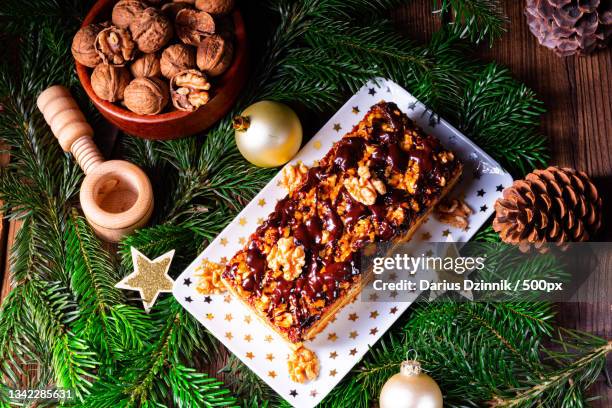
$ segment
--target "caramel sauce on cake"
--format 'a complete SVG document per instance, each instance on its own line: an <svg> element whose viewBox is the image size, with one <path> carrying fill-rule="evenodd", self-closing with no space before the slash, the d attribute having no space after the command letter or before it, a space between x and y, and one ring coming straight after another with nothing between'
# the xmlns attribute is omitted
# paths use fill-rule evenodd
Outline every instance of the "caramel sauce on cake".
<svg viewBox="0 0 612 408"><path fill-rule="evenodd" d="M373 106L361 122L332 147L318 165L309 169L300 184L278 202L274 210L250 237L246 246L231 259L222 275L227 285L276 329L294 343L304 340L305 333L315 325L356 285L360 285L361 273L357 267L360 251L367 243L392 240L401 237L435 205L450 183L456 181L461 171L461 163L434 138L425 134L392 103L381 102Z"/></svg>

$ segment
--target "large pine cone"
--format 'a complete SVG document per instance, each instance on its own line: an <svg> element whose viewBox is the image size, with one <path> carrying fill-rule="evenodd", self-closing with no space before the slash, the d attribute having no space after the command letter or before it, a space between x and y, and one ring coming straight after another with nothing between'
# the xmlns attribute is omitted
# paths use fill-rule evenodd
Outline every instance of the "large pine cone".
<svg viewBox="0 0 612 408"><path fill-rule="evenodd" d="M560 56L568 56L576 53L585 54L592 52L596 48L604 47L608 44L612 31L612 0L527 0L525 12L530 30L538 39L540 44L552 49Z"/></svg>
<svg viewBox="0 0 612 408"><path fill-rule="evenodd" d="M521 250L527 251L532 244L539 249L545 250L544 242L553 242L561 245L570 241L586 241L595 234L601 225L602 200L590 179L585 173L568 168L550 167L545 170L537 170L527 175L525 180L518 180L503 191L503 197L497 200L495 204L496 216L493 223L493 229L499 233L504 242L519 245Z"/></svg>

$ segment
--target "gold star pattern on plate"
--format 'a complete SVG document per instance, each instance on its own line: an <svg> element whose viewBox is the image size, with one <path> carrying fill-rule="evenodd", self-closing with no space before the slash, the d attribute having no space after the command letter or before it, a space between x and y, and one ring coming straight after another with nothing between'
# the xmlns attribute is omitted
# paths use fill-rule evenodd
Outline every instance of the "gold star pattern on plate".
<svg viewBox="0 0 612 408"><path fill-rule="evenodd" d="M357 354L357 350L358 349L354 348L350 350L349 354L352 356L356 355Z"/></svg>
<svg viewBox="0 0 612 408"><path fill-rule="evenodd" d="M370 312L370 318L372 319L376 319L379 315L378 311L377 310L373 310L375 311Z"/></svg>
<svg viewBox="0 0 612 408"><path fill-rule="evenodd" d="M275 371L273 370L268 372L268 376L274 379L277 375Z"/></svg>
<svg viewBox="0 0 612 408"><path fill-rule="evenodd" d="M174 282L168 274L168 271L175 251L172 250L152 260L146 257L135 248L131 247L131 253L134 271L115 285L118 288L138 291L142 299L145 311L149 312L157 299L160 293L168 293L172 291Z"/></svg>
<svg viewBox="0 0 612 408"><path fill-rule="evenodd" d="M266 335L264 339L266 342L271 343L273 339L271 335Z"/></svg>
<svg viewBox="0 0 612 408"><path fill-rule="evenodd" d="M328 341L330 341L335 342L336 341L338 337L336 333L335 332L333 333L329 333L328 336Z"/></svg>
<svg viewBox="0 0 612 408"><path fill-rule="evenodd" d="M232 299L231 295L227 294L229 295L225 295L224 298L224 302L226 303L230 303Z"/></svg>
<svg viewBox="0 0 612 408"><path fill-rule="evenodd" d="M263 224L264 220L264 218L262 217L258 217L257 220L257 224L259 225Z"/></svg>
<svg viewBox="0 0 612 408"><path fill-rule="evenodd" d="M357 314L358 313L351 313L349 316L348 320L355 322L359 317Z"/></svg>
<svg viewBox="0 0 612 408"><path fill-rule="evenodd" d="M371 293L369 297L369 300L374 302L377 301L379 297L377 293Z"/></svg>
<svg viewBox="0 0 612 408"><path fill-rule="evenodd" d="M246 358L251 359L252 359L256 356L251 352L250 351L245 354Z"/></svg>
<svg viewBox="0 0 612 408"><path fill-rule="evenodd" d="M378 333L378 329L375 327L371 329L370 330L370 335L376 335Z"/></svg>
<svg viewBox="0 0 612 408"><path fill-rule="evenodd" d="M431 239L431 237L432 237L430 232L426 232L422 234L421 237L423 241L427 241Z"/></svg>
<svg viewBox="0 0 612 408"><path fill-rule="evenodd" d="M261 198L263 199L259 199L258 202L258 206L263 207L267 204L266 203L265 199Z"/></svg>
<svg viewBox="0 0 612 408"><path fill-rule="evenodd" d="M228 340L232 340L233 338L233 334L231 332L227 332L226 331L225 336Z"/></svg>
<svg viewBox="0 0 612 408"><path fill-rule="evenodd" d="M244 318L244 322L248 324L250 324L252 321L252 317L249 315L245 315Z"/></svg>
<svg viewBox="0 0 612 408"><path fill-rule="evenodd" d="M220 262L219 263L223 264L227 264L228 260L227 257L224 256L220 258Z"/></svg>
<svg viewBox="0 0 612 408"><path fill-rule="evenodd" d="M451 233L449 229L445 229L442 234L444 237L448 237L450 234Z"/></svg>
<svg viewBox="0 0 612 408"><path fill-rule="evenodd" d="M266 359L270 361L273 361L275 357L274 357L273 353L270 353L266 354Z"/></svg>
<svg viewBox="0 0 612 408"><path fill-rule="evenodd" d="M220 244L223 246L227 246L228 242L229 241L225 238L221 238L220 240Z"/></svg>
<svg viewBox="0 0 612 408"><path fill-rule="evenodd" d="M333 129L337 132L339 132L342 128L340 124L339 123L335 123L337 124L334 124Z"/></svg>
<svg viewBox="0 0 612 408"><path fill-rule="evenodd" d="M246 238L244 237L240 237L238 240L238 241L240 245L244 245L246 242Z"/></svg>
<svg viewBox="0 0 612 408"><path fill-rule="evenodd" d="M335 369L331 369L333 370L330 370L329 374L331 377L335 377L337 374L337 370Z"/></svg>
<svg viewBox="0 0 612 408"><path fill-rule="evenodd" d="M357 114L361 113L360 112L359 108L357 107L359 106L353 106L352 109L352 113Z"/></svg>
<svg viewBox="0 0 612 408"><path fill-rule="evenodd" d="M356 339L358 336L358 332L356 331L352 331L351 333L350 331L349 338L354 339Z"/></svg>
<svg viewBox="0 0 612 408"><path fill-rule="evenodd" d="M338 358L337 357L338 355L336 351L332 351L334 352L330 352L329 358L332 359Z"/></svg>
<svg viewBox="0 0 612 408"><path fill-rule="evenodd" d="M318 150L322 147L322 143L318 140L313 143L313 147L317 150Z"/></svg>
<svg viewBox="0 0 612 408"><path fill-rule="evenodd" d="M213 320L214 318L214 314L210 313L208 313L205 315L208 320Z"/></svg>
<svg viewBox="0 0 612 408"><path fill-rule="evenodd" d="M239 223L241 226L245 226L247 223L247 219L245 217L241 217L239 220Z"/></svg>
<svg viewBox="0 0 612 408"><path fill-rule="evenodd" d="M227 313L229 314L226 314L224 320L229 321L227 322L232 322L230 321L234 318L233 317L231 313Z"/></svg>
<svg viewBox="0 0 612 408"><path fill-rule="evenodd" d="M244 336L244 340L248 342L251 342L252 340L252 336L249 334L248 334Z"/></svg>

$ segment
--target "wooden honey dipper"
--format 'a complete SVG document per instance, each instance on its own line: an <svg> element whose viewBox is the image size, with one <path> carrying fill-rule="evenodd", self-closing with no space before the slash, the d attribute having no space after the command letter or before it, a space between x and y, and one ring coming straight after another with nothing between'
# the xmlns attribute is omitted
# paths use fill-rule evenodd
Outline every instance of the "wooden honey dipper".
<svg viewBox="0 0 612 408"><path fill-rule="evenodd" d="M134 164L121 160L105 161L92 139L93 131L67 88L56 85L45 90L38 96L37 105L64 151L71 152L86 176L83 181L80 192L80 202L86 218L98 236L108 241L117 242L124 236L147 223L153 211L153 195L151 183L145 173Z"/></svg>

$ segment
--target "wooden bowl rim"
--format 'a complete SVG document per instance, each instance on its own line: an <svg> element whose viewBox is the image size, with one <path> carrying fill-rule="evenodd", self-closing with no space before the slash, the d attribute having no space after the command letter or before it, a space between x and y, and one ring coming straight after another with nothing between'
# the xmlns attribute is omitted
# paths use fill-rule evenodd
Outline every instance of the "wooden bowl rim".
<svg viewBox="0 0 612 408"><path fill-rule="evenodd" d="M76 69L79 80L89 97L98 105L102 107L108 112L118 119L134 123L154 124L177 120L189 116L206 109L207 104L192 112L176 110L159 114L151 115L140 115L133 112L114 103L103 100L96 95L91 85L91 72L93 69L81 64L75 60ZM234 26L234 48L235 52L232 63L223 75L213 78L213 82L222 85L215 87L213 96L208 103L212 102L216 96L222 93L226 83L232 80L236 64L244 63L246 51L246 34L244 25L244 21L237 6L233 11L231 15ZM118 2L120 0L98 0L87 14L82 23L81 28L100 21L107 21L99 18L99 16L112 3Z"/></svg>

